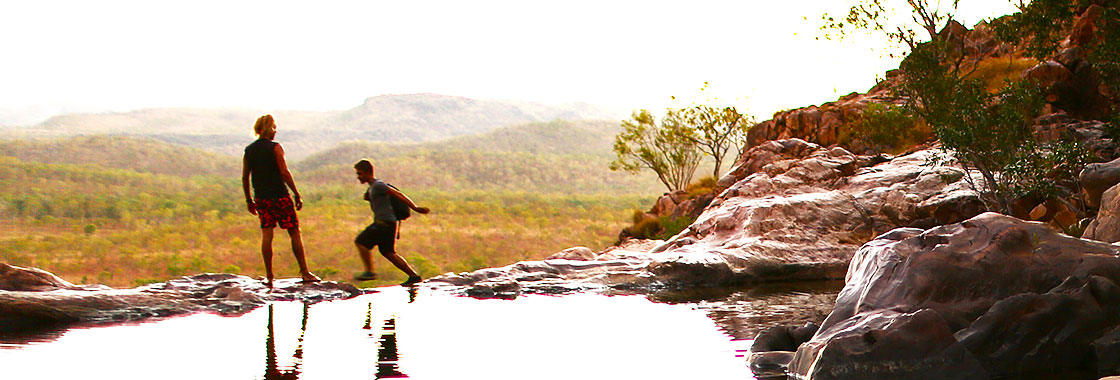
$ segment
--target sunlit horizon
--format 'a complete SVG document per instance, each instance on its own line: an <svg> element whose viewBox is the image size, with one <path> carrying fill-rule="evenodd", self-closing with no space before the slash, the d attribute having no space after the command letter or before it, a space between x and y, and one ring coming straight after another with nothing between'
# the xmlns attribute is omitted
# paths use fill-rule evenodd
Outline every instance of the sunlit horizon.
<svg viewBox="0 0 1120 380"><path fill-rule="evenodd" d="M883 40L877 36L855 36L842 42L820 39L821 13L843 14L847 6L843 2L812 0L782 3L704 1L690 3L630 1L577 1L530 3L512 1L456 2L452 1L382 2L334 1L319 3L249 1L232 3L209 1L174 4L133 1L83 2L61 1L9 2L0 16L0 34L20 37L0 40L0 47L9 58L0 65L0 125L30 125L54 114L76 112L115 112L166 107L328 111L350 109L373 95L429 93L478 99L527 101L547 104L586 103L614 110L661 109L704 102L736 105L762 120L779 110L824 103L849 93L867 91L884 72L897 66L897 60L883 55ZM1015 10L1006 0L988 0L963 4L958 17L967 25Z"/></svg>

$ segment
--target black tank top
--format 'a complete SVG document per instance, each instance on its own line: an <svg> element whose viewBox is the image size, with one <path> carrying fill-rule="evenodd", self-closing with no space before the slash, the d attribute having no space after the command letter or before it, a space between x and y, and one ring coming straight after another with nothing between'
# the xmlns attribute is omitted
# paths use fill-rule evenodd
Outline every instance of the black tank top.
<svg viewBox="0 0 1120 380"><path fill-rule="evenodd" d="M245 147L245 158L251 173L251 181L254 192L256 198L279 198L289 195L282 178L276 160L274 150L278 143L265 139L259 139Z"/></svg>

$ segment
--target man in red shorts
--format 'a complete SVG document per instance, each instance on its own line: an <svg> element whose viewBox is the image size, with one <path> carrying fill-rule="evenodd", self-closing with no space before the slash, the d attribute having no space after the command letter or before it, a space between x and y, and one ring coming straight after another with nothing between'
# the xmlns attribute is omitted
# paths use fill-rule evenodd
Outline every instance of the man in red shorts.
<svg viewBox="0 0 1120 380"><path fill-rule="evenodd" d="M316 282L321 280L308 270L296 210L302 209L302 201L291 174L287 167L283 149L280 144L273 141L278 127L270 114L259 117L254 126L254 132L259 138L247 147L244 154L242 180L248 211L259 216L261 229L261 251L265 266L266 276L265 284L271 288L274 277L272 265L272 244L274 228L278 225L289 232L293 253L299 266L303 282ZM287 191L289 187L294 195L294 201ZM250 182L255 196L250 194Z"/></svg>

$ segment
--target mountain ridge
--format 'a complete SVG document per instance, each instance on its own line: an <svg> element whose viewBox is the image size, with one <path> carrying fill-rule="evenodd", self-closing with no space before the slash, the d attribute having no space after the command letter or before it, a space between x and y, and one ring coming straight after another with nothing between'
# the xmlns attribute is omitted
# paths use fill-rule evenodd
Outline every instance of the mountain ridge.
<svg viewBox="0 0 1120 380"><path fill-rule="evenodd" d="M189 146L217 153L237 155L252 138L251 126L257 117L268 112L274 115L280 128L279 138L290 142L287 146L290 159L297 159L331 148L344 141L361 140L392 142L421 142L482 133L510 125L557 120L597 119L606 120L620 119L624 116L597 106L581 103L551 105L529 102L473 99L464 97L426 93L414 94L380 95L367 98L359 105L349 109L337 111L264 110L233 108L149 108L125 112L64 114L55 116L33 126L0 128L0 139L59 137L96 134L117 134L149 137L175 144Z"/></svg>

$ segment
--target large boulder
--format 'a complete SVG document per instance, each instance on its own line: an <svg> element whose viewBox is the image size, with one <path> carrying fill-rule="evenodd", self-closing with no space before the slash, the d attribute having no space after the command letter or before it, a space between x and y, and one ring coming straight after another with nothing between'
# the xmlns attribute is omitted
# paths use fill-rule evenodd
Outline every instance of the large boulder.
<svg viewBox="0 0 1120 380"><path fill-rule="evenodd" d="M881 233L903 226L928 227L961 221L980 213L981 203L964 180L965 173L957 167L927 165L935 150L929 149L898 157L855 155L840 147L827 148L798 139L769 141L748 151L735 167L716 184L720 192L689 227L675 236L652 247L610 248L589 260L586 251L576 257L567 251L544 260L432 278L433 285L447 285L478 296L507 297L522 293L551 293L608 288L714 286L763 282L843 278L850 259L860 245Z"/></svg>
<svg viewBox="0 0 1120 380"><path fill-rule="evenodd" d="M1107 369L1115 363L1089 359L1094 352L1110 352L1116 347L1105 337L1120 325L1120 247L1064 235L1041 223L1031 222L988 212L963 222L925 230L908 228L891 231L864 245L851 261L843 290L839 293L834 309L821 325L820 331L799 349L789 368L794 377L820 379L906 378L911 379L983 378L1031 372L1070 369ZM961 368L956 374L911 370L926 365L939 368Z"/></svg>
<svg viewBox="0 0 1120 380"><path fill-rule="evenodd" d="M926 226L957 222L978 214L982 210L978 198L963 180L964 173L958 168L926 165L934 151L927 150L900 157L878 165L873 157L854 155L841 148L823 148L798 140L770 141L753 149L733 172L742 178L722 192L692 225L653 251L658 252L649 268L659 281L692 284L725 283L832 278L842 277L852 256L859 246L876 235L901 226Z"/></svg>
<svg viewBox="0 0 1120 380"><path fill-rule="evenodd" d="M1083 235L1084 238L1089 239L1112 243L1120 242L1120 185L1112 187L1104 192L1101 202L1097 217L1088 225Z"/></svg>
<svg viewBox="0 0 1120 380"><path fill-rule="evenodd" d="M78 287L55 275L37 268L28 268L9 265L5 263L0 263L0 290L7 291L45 291L63 289L74 289Z"/></svg>
<svg viewBox="0 0 1120 380"><path fill-rule="evenodd" d="M954 336L938 313L927 308L915 312L905 313L889 310L880 310L863 313L844 320L822 332L798 349L789 366L790 376L795 379L829 380L844 379L940 379L983 380L989 378L982 366Z"/></svg>
<svg viewBox="0 0 1120 380"><path fill-rule="evenodd" d="M1100 206L1103 193L1110 188L1120 183L1120 159L1116 159L1111 161L1103 163L1092 163L1085 166L1079 175L1079 179L1086 203L1091 207L1096 207Z"/></svg>

